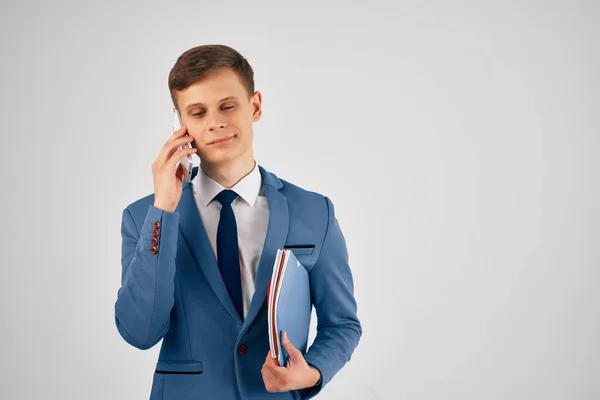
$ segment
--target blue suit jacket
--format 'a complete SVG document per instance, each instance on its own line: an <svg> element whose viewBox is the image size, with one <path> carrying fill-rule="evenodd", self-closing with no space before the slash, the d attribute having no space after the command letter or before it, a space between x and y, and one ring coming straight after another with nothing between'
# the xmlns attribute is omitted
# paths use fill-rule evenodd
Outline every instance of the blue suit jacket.
<svg viewBox="0 0 600 400"><path fill-rule="evenodd" d="M222 278L194 199L190 182L184 182L180 201L175 212L167 212L153 206L154 194L147 196L129 205L122 213L122 277L115 304L115 323L120 334L126 342L140 349L149 349L163 339L154 373L150 400L245 399L297 399L314 397L350 359L362 333L362 328L357 316L357 308L345 240L337 220L331 200L325 196L305 190L277 177L259 165L270 213L267 233L255 280L255 292L246 318L242 320L236 311ZM261 374L261 369L269 350L267 314L267 291L277 250L289 246L309 273L311 297L317 316L317 336L309 349L300 348L307 362L321 372L322 382L311 391L300 390L278 393L267 392ZM195 166L194 176L199 172Z"/></svg>

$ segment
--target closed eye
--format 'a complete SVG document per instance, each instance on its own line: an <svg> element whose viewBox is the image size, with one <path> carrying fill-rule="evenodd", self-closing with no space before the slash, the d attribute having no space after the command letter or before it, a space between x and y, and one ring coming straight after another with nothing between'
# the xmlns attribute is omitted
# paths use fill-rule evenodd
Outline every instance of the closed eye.
<svg viewBox="0 0 600 400"><path fill-rule="evenodd" d="M223 110L228 110L234 108L234 106L228 106L230 107L225 107L221 109ZM204 114L204 112L199 112L201 113L190 114L193 116L198 116Z"/></svg>

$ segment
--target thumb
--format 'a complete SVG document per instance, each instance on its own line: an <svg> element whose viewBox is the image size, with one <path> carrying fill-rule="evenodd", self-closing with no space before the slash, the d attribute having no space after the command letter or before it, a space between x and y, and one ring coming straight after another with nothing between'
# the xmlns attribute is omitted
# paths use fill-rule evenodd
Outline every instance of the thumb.
<svg viewBox="0 0 600 400"><path fill-rule="evenodd" d="M181 163L179 163L176 170L176 176L178 180L183 180L183 178L187 172L185 168Z"/></svg>
<svg viewBox="0 0 600 400"><path fill-rule="evenodd" d="M301 353L298 349L297 350L289 339L286 332L282 331L283 346L291 359L296 360L300 357L301 359Z"/></svg>

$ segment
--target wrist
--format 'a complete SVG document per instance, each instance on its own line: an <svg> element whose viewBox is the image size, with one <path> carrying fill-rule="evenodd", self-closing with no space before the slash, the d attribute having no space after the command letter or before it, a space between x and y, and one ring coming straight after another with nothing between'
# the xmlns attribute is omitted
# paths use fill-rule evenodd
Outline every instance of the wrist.
<svg viewBox="0 0 600 400"><path fill-rule="evenodd" d="M156 200L153 204L154 207L161 209L164 211L170 212L174 212L176 208L176 206L172 206L164 204L160 203L162 202L156 202Z"/></svg>
<svg viewBox="0 0 600 400"><path fill-rule="evenodd" d="M312 367L310 367L313 372L313 379L311 382L312 384L310 385L311 387L317 385L321 380L321 375L320 371L316 368L311 366Z"/></svg>

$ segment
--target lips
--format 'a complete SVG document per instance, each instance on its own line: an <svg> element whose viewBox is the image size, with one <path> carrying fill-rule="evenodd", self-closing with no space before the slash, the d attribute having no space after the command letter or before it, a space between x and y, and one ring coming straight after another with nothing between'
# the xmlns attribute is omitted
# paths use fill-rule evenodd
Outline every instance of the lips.
<svg viewBox="0 0 600 400"><path fill-rule="evenodd" d="M234 137L236 135L232 135L227 137L217 139L212 141L207 144L210 145L218 143L229 140L230 139Z"/></svg>

